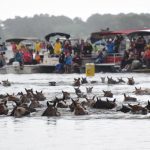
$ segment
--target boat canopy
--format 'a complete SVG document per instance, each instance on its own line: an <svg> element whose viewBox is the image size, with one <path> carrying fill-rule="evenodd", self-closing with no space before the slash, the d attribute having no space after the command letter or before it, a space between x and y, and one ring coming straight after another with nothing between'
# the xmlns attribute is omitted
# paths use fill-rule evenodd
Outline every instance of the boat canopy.
<svg viewBox="0 0 150 150"><path fill-rule="evenodd" d="M51 33L45 36L45 38L48 42L49 41L51 37L58 36L63 36L67 38L65 39L69 39L70 37L70 35L65 33L57 32L53 32L55 33Z"/></svg>
<svg viewBox="0 0 150 150"><path fill-rule="evenodd" d="M123 30L109 31L105 31L95 32L91 33L91 35L90 39L92 43L94 43L99 40L103 38L104 37L119 35L125 35L129 37L138 36L149 36L150 34L150 29L126 29L128 30Z"/></svg>
<svg viewBox="0 0 150 150"><path fill-rule="evenodd" d="M32 37L29 37L25 38L11 38L6 40L6 42L10 42L10 43L14 42L14 43L18 44L23 41L27 40L37 42L35 41L40 41L40 39Z"/></svg>

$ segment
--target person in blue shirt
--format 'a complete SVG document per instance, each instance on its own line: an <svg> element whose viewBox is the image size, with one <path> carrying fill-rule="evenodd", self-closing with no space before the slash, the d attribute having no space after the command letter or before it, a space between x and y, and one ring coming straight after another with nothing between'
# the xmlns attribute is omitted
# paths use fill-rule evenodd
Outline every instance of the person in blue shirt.
<svg viewBox="0 0 150 150"><path fill-rule="evenodd" d="M66 54L65 61L65 73L71 73L72 59L72 57L70 53L69 52Z"/></svg>
<svg viewBox="0 0 150 150"><path fill-rule="evenodd" d="M107 48L107 53L114 53L114 41L113 43L112 39L109 39L107 42L106 46Z"/></svg>
<svg viewBox="0 0 150 150"><path fill-rule="evenodd" d="M18 50L15 54L15 61L19 62L20 66L20 69L24 68L23 67L23 54L19 51Z"/></svg>

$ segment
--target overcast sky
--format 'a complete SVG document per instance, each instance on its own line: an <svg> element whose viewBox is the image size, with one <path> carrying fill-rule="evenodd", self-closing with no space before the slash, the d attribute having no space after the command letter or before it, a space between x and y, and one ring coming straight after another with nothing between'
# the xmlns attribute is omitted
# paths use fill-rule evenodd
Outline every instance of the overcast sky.
<svg viewBox="0 0 150 150"><path fill-rule="evenodd" d="M80 17L84 22L87 18L93 14L97 13L102 14L109 13L113 14L124 13L128 13L132 12L137 13L150 13L150 0L0 0L1 4L0 13L0 20L4 20L9 18L13 18L16 16L22 16L20 17L28 16L30 17L36 14L44 14L46 13L50 15L54 15L56 16L63 15L67 16L72 19L76 17Z"/></svg>

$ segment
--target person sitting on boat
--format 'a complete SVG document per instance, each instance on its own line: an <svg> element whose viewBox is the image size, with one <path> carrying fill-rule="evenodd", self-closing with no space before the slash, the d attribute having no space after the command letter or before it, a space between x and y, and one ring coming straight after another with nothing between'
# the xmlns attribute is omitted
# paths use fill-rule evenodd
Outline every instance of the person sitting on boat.
<svg viewBox="0 0 150 150"><path fill-rule="evenodd" d="M38 64L41 62L41 58L38 51L37 53L36 51L35 58L35 63Z"/></svg>
<svg viewBox="0 0 150 150"><path fill-rule="evenodd" d="M131 50L129 53L128 59L127 57L126 60L125 64L126 64L124 68L122 70L123 72L130 71L131 71L131 69L132 63L135 58L134 54Z"/></svg>
<svg viewBox="0 0 150 150"><path fill-rule="evenodd" d="M77 51L78 55L80 55L80 45L78 40L73 46L74 55Z"/></svg>
<svg viewBox="0 0 150 150"><path fill-rule="evenodd" d="M91 57L91 56L93 49L92 45L91 45L87 40L84 45L83 50L82 52L84 56L88 56Z"/></svg>
<svg viewBox="0 0 150 150"><path fill-rule="evenodd" d="M40 52L41 48L41 43L37 41L36 40L35 47L35 51L38 52L36 51Z"/></svg>
<svg viewBox="0 0 150 150"><path fill-rule="evenodd" d="M150 46L148 46L147 45L146 50L144 54L144 58L146 63L147 68L149 68L150 70Z"/></svg>
<svg viewBox="0 0 150 150"><path fill-rule="evenodd" d="M28 65L32 63L32 55L27 48L24 52L23 50L23 58L24 64L28 64Z"/></svg>
<svg viewBox="0 0 150 150"><path fill-rule="evenodd" d="M80 69L82 62L81 58L80 57L77 52L76 52L72 60L72 67L74 72L76 72L80 73Z"/></svg>
<svg viewBox="0 0 150 150"><path fill-rule="evenodd" d="M21 51L17 50L17 52L15 54L15 59L14 60L18 62L19 62L21 70L23 67L23 55Z"/></svg>
<svg viewBox="0 0 150 150"><path fill-rule="evenodd" d="M62 45L59 39L60 38L57 38L55 43L54 46L54 54L56 57L60 57L59 56L61 53Z"/></svg>
<svg viewBox="0 0 150 150"><path fill-rule="evenodd" d="M49 51L50 55L53 55L54 53L54 49L51 42L50 42L48 43L47 44L47 50Z"/></svg>
<svg viewBox="0 0 150 150"><path fill-rule="evenodd" d="M11 43L12 49L12 51L15 53L17 50L17 44L14 42Z"/></svg>
<svg viewBox="0 0 150 150"><path fill-rule="evenodd" d="M110 38L107 42L106 46L107 48L107 53L112 54L110 53L114 53L114 43L112 39Z"/></svg>
<svg viewBox="0 0 150 150"><path fill-rule="evenodd" d="M56 73L60 73L64 72L65 56L65 55L63 51L62 52L59 57L59 64L56 65L55 70Z"/></svg>
<svg viewBox="0 0 150 150"><path fill-rule="evenodd" d="M104 63L107 55L106 49L104 47L103 50L100 50L97 57L96 56L95 62L96 64L103 63Z"/></svg>
<svg viewBox="0 0 150 150"><path fill-rule="evenodd" d="M136 50L136 54L140 57L141 57L141 52L145 51L144 50L145 45L146 47L146 41L143 36L142 36L138 37L138 39L136 41L135 46Z"/></svg>
<svg viewBox="0 0 150 150"><path fill-rule="evenodd" d="M123 69L127 64L128 59L129 57L130 49L126 49L123 56L121 63L121 69Z"/></svg>
<svg viewBox="0 0 150 150"><path fill-rule="evenodd" d="M65 55L69 52L71 55L72 53L72 48L71 44L69 40L65 40L64 43L63 48L63 52L64 50Z"/></svg>

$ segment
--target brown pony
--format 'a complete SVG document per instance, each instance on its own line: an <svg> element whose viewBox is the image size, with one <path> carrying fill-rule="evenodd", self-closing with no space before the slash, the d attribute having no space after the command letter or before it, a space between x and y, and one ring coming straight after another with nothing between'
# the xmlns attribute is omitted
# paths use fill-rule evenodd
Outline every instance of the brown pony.
<svg viewBox="0 0 150 150"><path fill-rule="evenodd" d="M135 86L135 91L132 92L138 95L143 95L150 94L150 89L141 89L141 86L140 88L136 88Z"/></svg>
<svg viewBox="0 0 150 150"><path fill-rule="evenodd" d="M87 78L86 80L86 76L85 78L82 77L81 83L84 84L88 83Z"/></svg>
<svg viewBox="0 0 150 150"><path fill-rule="evenodd" d="M70 93L62 90L63 98L65 100L69 99L70 97Z"/></svg>
<svg viewBox="0 0 150 150"><path fill-rule="evenodd" d="M82 106L85 105L83 106L93 107L94 103L95 105L95 99L94 101L95 96L94 95L92 99L86 98L86 101L81 102Z"/></svg>
<svg viewBox="0 0 150 150"><path fill-rule="evenodd" d="M74 114L77 115L87 115L88 113L86 110L79 102L75 101L72 99L72 101L74 105Z"/></svg>
<svg viewBox="0 0 150 150"><path fill-rule="evenodd" d="M73 86L80 86L81 82L80 83L80 78L76 79L75 77L74 80Z"/></svg>
<svg viewBox="0 0 150 150"><path fill-rule="evenodd" d="M3 102L1 102L0 105L0 115L4 115L2 114L6 115L8 114L8 112L7 101Z"/></svg>
<svg viewBox="0 0 150 150"><path fill-rule="evenodd" d="M140 106L140 104L134 105L129 104L127 105L131 108L131 112L135 114L139 113L137 114L143 114L143 115L147 114L147 108Z"/></svg>
<svg viewBox="0 0 150 150"><path fill-rule="evenodd" d="M107 98L106 101L104 101L100 99L97 98L97 100L93 106L93 108L100 109L112 109L116 107L117 106L116 103L116 99L112 100L114 101L109 101Z"/></svg>
<svg viewBox="0 0 150 150"><path fill-rule="evenodd" d="M7 86L11 86L11 83L7 80L9 79L2 81L2 85L6 87Z"/></svg>
<svg viewBox="0 0 150 150"><path fill-rule="evenodd" d="M54 81L52 81L48 83L50 84L48 85L52 86L56 86L56 82Z"/></svg>
<svg viewBox="0 0 150 150"><path fill-rule="evenodd" d="M30 114L30 110L29 112L26 108L19 106L20 107L16 107L16 109L14 111L14 117L19 117L26 116Z"/></svg>
<svg viewBox="0 0 150 150"><path fill-rule="evenodd" d="M47 103L47 107L45 111L43 112L42 116L60 116L61 115L60 112L59 113L56 107L56 103L55 101L53 105L48 104L50 103L48 101Z"/></svg>
<svg viewBox="0 0 150 150"><path fill-rule="evenodd" d="M129 106L122 105L122 108L116 111L122 111L120 112L126 113L131 111L131 108L127 107Z"/></svg>
<svg viewBox="0 0 150 150"><path fill-rule="evenodd" d="M41 92L36 91L36 94L33 93L34 98L38 101L44 101L46 98L41 90Z"/></svg>
<svg viewBox="0 0 150 150"><path fill-rule="evenodd" d="M137 98L128 96L126 96L125 92L124 95L124 101L129 101L136 102L137 100Z"/></svg>
<svg viewBox="0 0 150 150"><path fill-rule="evenodd" d="M135 83L133 76L132 78L128 78L128 80L127 84L130 85L134 85Z"/></svg>
<svg viewBox="0 0 150 150"><path fill-rule="evenodd" d="M104 91L103 89L104 95L104 97L113 97L113 93L110 91Z"/></svg>
<svg viewBox="0 0 150 150"><path fill-rule="evenodd" d="M101 82L104 83L105 83L105 77L101 77Z"/></svg>
<svg viewBox="0 0 150 150"><path fill-rule="evenodd" d="M112 79L112 76L111 78L107 77L108 81L106 82L109 84L117 84L118 82L116 80Z"/></svg>
<svg viewBox="0 0 150 150"><path fill-rule="evenodd" d="M88 93L92 93L92 91L93 87L86 87L87 94Z"/></svg>
<svg viewBox="0 0 150 150"><path fill-rule="evenodd" d="M125 83L125 81L121 78L116 78L118 79L118 83Z"/></svg>

